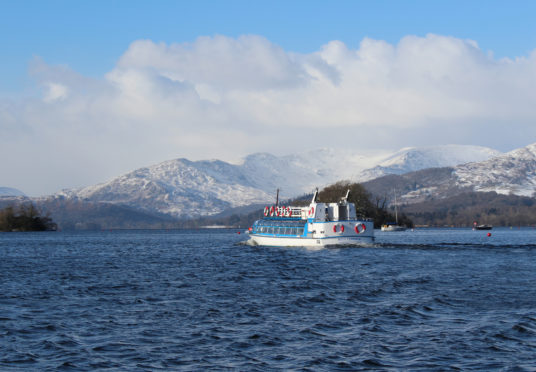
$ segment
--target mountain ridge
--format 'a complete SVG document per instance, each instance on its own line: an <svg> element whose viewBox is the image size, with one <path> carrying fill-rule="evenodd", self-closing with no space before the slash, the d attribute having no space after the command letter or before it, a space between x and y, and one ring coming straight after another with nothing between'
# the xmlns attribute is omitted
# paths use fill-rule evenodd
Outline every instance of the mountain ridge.
<svg viewBox="0 0 536 372"><path fill-rule="evenodd" d="M218 159L194 161L183 158L165 161L148 167L140 168L117 177L107 182L75 190L65 190L55 195L97 202L121 204L151 213L162 213L178 218L190 218L221 213L227 209L240 207L252 204L270 203L274 202L276 188L281 190L280 198L287 199L310 192L316 187L323 187L343 179L361 182L381 167L381 172L400 172L404 170L414 171L429 165L454 166L453 162L467 162L475 159L490 158L500 153L495 150L478 146L447 145L427 148L407 148L383 157L368 157L351 151L325 148L298 154L278 156L267 153L256 153L246 156L241 163L231 164ZM426 162L417 160L428 158Z"/></svg>
<svg viewBox="0 0 536 372"><path fill-rule="evenodd" d="M392 201L395 192L400 203L410 204L421 203L427 200L447 198L466 192L495 192L501 195L515 195L536 198L536 144L532 144L525 147L478 162L473 162L461 164L452 167L434 168L429 168L397 175L393 174L384 176L364 182L366 188L377 196L386 198Z"/></svg>

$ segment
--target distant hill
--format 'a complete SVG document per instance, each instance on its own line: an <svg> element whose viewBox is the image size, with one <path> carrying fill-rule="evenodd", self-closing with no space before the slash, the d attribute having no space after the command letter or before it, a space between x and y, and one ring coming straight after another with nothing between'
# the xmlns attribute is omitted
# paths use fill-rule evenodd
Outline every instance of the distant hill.
<svg viewBox="0 0 536 372"><path fill-rule="evenodd" d="M361 181L371 180L385 175L394 174L403 174L423 169L454 166L471 162L481 162L503 154L500 152L486 147L474 146L450 145L419 148L405 148L384 159L376 166L361 172L357 178Z"/></svg>
<svg viewBox="0 0 536 372"><path fill-rule="evenodd" d="M500 155L481 162L476 162L455 166L455 174L459 187L469 187L476 191L484 192L489 191L494 191L500 194L507 195L511 194L516 195L536 197L536 142L523 148L517 149L505 154Z"/></svg>
<svg viewBox="0 0 536 372"><path fill-rule="evenodd" d="M536 199L532 198L514 195L502 195L495 192L469 192L441 199L436 199L403 206L398 210L408 216L416 225L469 227L476 221L480 224L489 224L495 226L536 226Z"/></svg>
<svg viewBox="0 0 536 372"><path fill-rule="evenodd" d="M17 189L13 188L5 187L0 187L0 197L9 196L25 196L25 194L21 191Z"/></svg>
<svg viewBox="0 0 536 372"><path fill-rule="evenodd" d="M388 204L394 203L395 193L399 204L412 204L432 200L436 198L445 198L465 192L471 191L470 187L462 187L457 184L456 179L454 175L455 169L451 167L446 167L442 168L434 168L421 170L400 175L388 175L369 181L363 183L366 189L378 198L385 199Z"/></svg>
<svg viewBox="0 0 536 372"><path fill-rule="evenodd" d="M536 143L481 162L467 163L453 167L433 168L397 175L387 175L362 184L378 199L393 207L395 192L400 213L405 213L416 225L453 226L471 226L473 221L500 226L532 226L536 224Z"/></svg>
<svg viewBox="0 0 536 372"><path fill-rule="evenodd" d="M526 147L479 162L468 163L450 167L425 169L400 175L388 175L364 183L365 187L376 196L388 199L389 203L393 202L395 193L400 204L412 204L447 198L467 192L484 192L493 191L499 194L534 197L536 193L536 143Z"/></svg>

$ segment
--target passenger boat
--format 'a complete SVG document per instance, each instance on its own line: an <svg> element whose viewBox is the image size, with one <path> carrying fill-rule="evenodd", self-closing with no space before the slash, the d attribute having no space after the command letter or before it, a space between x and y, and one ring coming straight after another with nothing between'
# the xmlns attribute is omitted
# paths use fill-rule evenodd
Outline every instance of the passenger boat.
<svg viewBox="0 0 536 372"><path fill-rule="evenodd" d="M316 191L309 205L305 207L284 206L274 205L264 207L264 218L257 220L249 230L250 238L247 244L266 246L296 246L315 247L360 245L372 243L374 239L374 227L372 219L357 219L355 204L348 202L349 191L339 202L325 203L317 202L318 191Z"/></svg>

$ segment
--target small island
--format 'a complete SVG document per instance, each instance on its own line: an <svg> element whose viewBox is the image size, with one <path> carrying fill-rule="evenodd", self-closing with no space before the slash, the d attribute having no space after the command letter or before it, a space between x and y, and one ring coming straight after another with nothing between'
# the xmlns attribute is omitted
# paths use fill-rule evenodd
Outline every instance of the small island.
<svg viewBox="0 0 536 372"><path fill-rule="evenodd" d="M10 232L21 231L25 232L32 231L53 231L57 230L57 224L53 222L51 218L47 216L41 216L36 207L32 204L22 204L17 207L10 206L0 210L0 231L5 232Z"/></svg>

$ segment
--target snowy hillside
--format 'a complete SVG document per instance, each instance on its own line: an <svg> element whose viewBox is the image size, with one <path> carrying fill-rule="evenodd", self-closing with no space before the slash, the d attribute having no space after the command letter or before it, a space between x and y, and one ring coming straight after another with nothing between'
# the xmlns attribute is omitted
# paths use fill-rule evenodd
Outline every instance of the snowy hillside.
<svg viewBox="0 0 536 372"><path fill-rule="evenodd" d="M357 178L360 182L380 177L387 174L402 174L423 169L453 166L470 162L478 162L486 160L501 154L500 152L486 147L474 146L452 145L447 145L443 146L418 148L406 148L399 151L383 160L376 166L361 172Z"/></svg>
<svg viewBox="0 0 536 372"><path fill-rule="evenodd" d="M289 198L312 192L315 187L321 187L342 180L361 181L375 174L399 173L431 167L453 166L462 163L487 159L500 153L491 149L472 146L442 146L437 148L405 149L387 157L381 158L368 157L347 151L324 149L279 157L266 153L258 153L247 156L241 164L232 164L217 160L192 161L185 159L172 160L130 172L105 183L76 190L69 190L58 194L71 198L78 198L94 202L105 202L122 204L149 212L165 213L177 217L192 217L216 214L230 208L262 203L274 203L276 189L281 188L281 199Z"/></svg>
<svg viewBox="0 0 536 372"><path fill-rule="evenodd" d="M279 157L265 153L258 153L247 156L240 166L246 178L250 180L256 187L272 195L278 187L284 199L311 192L317 187L322 187L340 180L355 178L356 174L375 164L376 159L367 157L347 151L328 149L323 149Z"/></svg>
<svg viewBox="0 0 536 372"><path fill-rule="evenodd" d="M395 188L400 204L412 204L424 202L434 199L443 199L467 192L487 192L492 191L501 194L534 197L536 193L536 143L526 147L479 162L474 162L462 164L453 167L429 168L415 172L405 173L398 176L390 176L377 178L365 183L366 187L372 192L380 196L387 196L390 200Z"/></svg>
<svg viewBox="0 0 536 372"><path fill-rule="evenodd" d="M255 187L245 178L238 167L221 161L206 161L194 162L184 159L177 159L133 171L105 183L75 191L65 192L66 196L81 198L85 200L92 201L119 203L149 211L153 211L172 215L178 217L187 217L216 214L228 208L257 203L269 200L269 195Z"/></svg>
<svg viewBox="0 0 536 372"><path fill-rule="evenodd" d="M512 194L531 197L535 195L536 191L536 143L528 146L485 161L460 165L455 168L455 174L458 184L463 187L471 187L475 191L494 191L500 194Z"/></svg>

